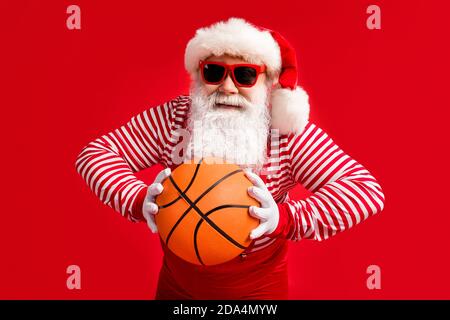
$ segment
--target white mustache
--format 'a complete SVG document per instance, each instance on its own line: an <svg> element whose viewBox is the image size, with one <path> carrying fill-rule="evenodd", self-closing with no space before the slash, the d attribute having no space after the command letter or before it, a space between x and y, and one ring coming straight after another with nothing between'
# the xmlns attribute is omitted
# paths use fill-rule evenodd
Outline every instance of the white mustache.
<svg viewBox="0 0 450 320"><path fill-rule="evenodd" d="M239 94L230 95L226 95L219 93L218 92L215 98L215 103L218 104L223 104L235 106L244 107L251 107L251 103L249 101Z"/></svg>

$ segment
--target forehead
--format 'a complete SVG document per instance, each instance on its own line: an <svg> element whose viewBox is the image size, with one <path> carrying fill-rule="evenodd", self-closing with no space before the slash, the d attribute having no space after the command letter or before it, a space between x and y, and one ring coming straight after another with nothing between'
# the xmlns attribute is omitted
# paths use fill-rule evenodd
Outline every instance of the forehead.
<svg viewBox="0 0 450 320"><path fill-rule="evenodd" d="M249 62L245 60L240 57L227 55L228 54L224 54L224 55L217 56L213 55L209 57L206 59L205 60L210 61L223 62L221 63L232 64L247 63Z"/></svg>

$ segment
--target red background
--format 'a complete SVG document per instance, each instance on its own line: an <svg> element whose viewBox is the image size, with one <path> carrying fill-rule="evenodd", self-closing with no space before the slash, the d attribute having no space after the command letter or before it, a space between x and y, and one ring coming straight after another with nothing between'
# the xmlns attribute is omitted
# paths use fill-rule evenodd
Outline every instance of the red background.
<svg viewBox="0 0 450 320"><path fill-rule="evenodd" d="M411 299L450 298L450 266L448 232L450 220L448 205L448 136L449 34L447 1L233 1L216 3L209 1L157 1L21 1L1 3L2 75L2 204L0 230L1 255L0 272L0 299L68 299L153 298L162 255L157 236L151 233L145 224L133 224L99 201L76 172L74 165L76 156L88 142L120 126L136 113L186 92L188 83L183 64L185 46L197 28L231 16L239 16L282 33L296 47L300 65L300 82L311 95L312 119L329 134L341 148L368 168L382 185L386 196L386 210L354 228L323 242L302 241L290 244L290 286L292 299ZM381 7L382 30L366 29L366 7L374 3ZM66 287L66 267L72 264L80 265L82 289L70 291ZM81 30L67 30L66 25L66 7L75 3L81 7ZM373 264L381 266L382 290L368 290L366 268ZM137 173L138 177L150 183L156 172L154 168ZM294 199L302 193L299 187L290 197Z"/></svg>

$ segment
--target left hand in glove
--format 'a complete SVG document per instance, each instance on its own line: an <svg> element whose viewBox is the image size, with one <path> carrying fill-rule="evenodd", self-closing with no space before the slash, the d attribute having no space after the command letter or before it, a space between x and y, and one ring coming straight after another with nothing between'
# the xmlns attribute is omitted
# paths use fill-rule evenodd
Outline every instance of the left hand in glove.
<svg viewBox="0 0 450 320"><path fill-rule="evenodd" d="M250 234L251 239L259 238L263 235L267 235L273 232L277 228L279 221L279 210L277 205L271 194L267 188L263 180L256 174L247 169L245 173L248 178L255 186L248 188L248 194L253 198L260 202L261 206L262 207L250 206L249 211L250 215L261 220L258 227L252 230Z"/></svg>

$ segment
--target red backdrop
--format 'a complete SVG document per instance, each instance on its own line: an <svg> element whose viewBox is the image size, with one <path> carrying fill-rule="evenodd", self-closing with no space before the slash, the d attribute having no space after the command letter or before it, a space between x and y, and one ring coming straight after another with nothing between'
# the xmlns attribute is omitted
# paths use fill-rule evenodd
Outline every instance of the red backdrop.
<svg viewBox="0 0 450 320"><path fill-rule="evenodd" d="M153 298L162 256L157 235L152 234L145 224L133 224L99 201L76 172L74 165L76 156L87 143L124 123L136 113L186 92L188 83L183 64L185 46L197 28L231 16L239 16L282 33L296 47L300 65L300 82L311 95L312 120L328 133L343 150L367 167L380 182L386 195L385 211L350 230L323 242L302 241L290 244L290 286L292 299L337 299L450 298L450 262L447 238L450 214L446 201L448 188L448 135L446 129L449 113L448 82L448 5L443 1L229 1L226 5L205 1L157 1L29 1L21 0L1 3L2 75L2 189L0 298L48 299ZM66 7L75 3L81 7L81 30L68 30L66 26ZM68 290L66 286L66 267L73 264L81 267L81 290ZM366 7L376 3L381 9L381 30L368 30ZM368 290L366 268L373 264L381 267L381 290ZM153 168L138 173L138 177L150 183L157 170ZM291 198L301 195L301 189L295 189Z"/></svg>

